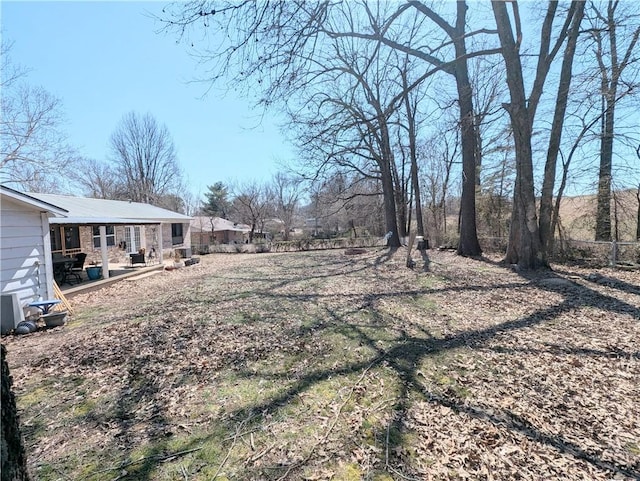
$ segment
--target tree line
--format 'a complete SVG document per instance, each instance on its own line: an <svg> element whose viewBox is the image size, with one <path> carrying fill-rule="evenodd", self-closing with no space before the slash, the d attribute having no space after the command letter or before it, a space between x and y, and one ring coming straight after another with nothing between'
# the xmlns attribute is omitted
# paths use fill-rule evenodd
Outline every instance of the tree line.
<svg viewBox="0 0 640 481"><path fill-rule="evenodd" d="M213 184L206 197L223 187L239 220L259 231L267 213L292 224L296 205L305 204L304 217L335 221L336 228L365 228L376 235L388 234L390 246L398 246L411 230L439 242L450 234L450 218L454 215L458 254L473 256L481 254L479 234L508 237L506 261L528 269L546 265L560 227L560 200L570 191L597 191L596 240L616 239L616 191L636 188L640 220L640 141L638 110L640 6L615 0L533 3L505 2L393 2L358 0L342 2L194 0L165 7L165 27L195 49L204 48L214 83L226 82L241 89L260 106L286 118L283 128L298 151L298 160L268 181L235 185ZM147 202L193 215L201 200L189 194L169 131L150 114L127 113L111 135L108 162L80 158L56 128L60 103L43 90L26 87L18 82L25 73L6 64L6 49L3 44L3 76L2 179L36 190L46 190L47 170L61 169L90 196Z"/></svg>
<svg viewBox="0 0 640 481"><path fill-rule="evenodd" d="M268 234L273 239L288 241L300 236L322 238L343 236L347 235L352 237L367 236L383 237L385 233L384 219L381 215L382 205L379 187L374 183L337 174L331 177L329 182L307 182L294 173L279 171L269 179L232 183L216 182L208 187L193 214L209 219L212 227L215 218L219 217L249 226L249 241L253 242L256 234Z"/></svg>
<svg viewBox="0 0 640 481"><path fill-rule="evenodd" d="M610 206L616 168L619 185L624 185L624 179L638 181L638 159L632 155L639 141L637 116L633 117L638 81L637 43L640 32L640 9L635 3L612 0L589 2L576 1L521 5L517 2L372 2L364 0L348 2L261 1L218 2L200 0L172 5L165 10L167 28L189 43L205 43L214 82L227 81L244 87L263 107L284 112L289 120L287 128L300 153L299 173L306 178L328 179L337 174L374 182L381 193L385 225L392 245L399 245L413 212L422 221L421 169L434 162L429 147L435 137L438 151L445 145L453 156L443 160L447 175L458 175L460 187L458 254L480 255L477 230L478 200L498 190L501 200L510 191L507 261L527 269L547 265L559 219L559 203L571 180L597 184L598 200L595 239L612 239ZM423 225L416 223L419 235L426 235ZM455 140L445 139L454 130ZM580 178L581 170L592 178Z"/></svg>

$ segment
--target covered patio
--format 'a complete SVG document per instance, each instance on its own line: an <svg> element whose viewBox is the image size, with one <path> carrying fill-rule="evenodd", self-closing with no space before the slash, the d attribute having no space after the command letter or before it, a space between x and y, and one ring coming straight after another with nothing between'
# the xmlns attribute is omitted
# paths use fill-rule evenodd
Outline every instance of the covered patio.
<svg viewBox="0 0 640 481"><path fill-rule="evenodd" d="M165 258L170 258L177 252L186 252L190 247L190 232L189 225L191 217L152 205L127 201L87 198L49 194L29 194L36 198L63 207L67 212L63 215L50 218L50 237L52 264L64 264L64 271L59 271L60 287L67 292L72 285L98 280L88 275L87 267L101 268L100 278L106 280L112 276L125 275L129 267L135 266L139 267L160 266Z"/></svg>
<svg viewBox="0 0 640 481"><path fill-rule="evenodd" d="M136 266L132 267L126 264L111 263L108 276L94 280L90 279L86 279L82 282L77 284L63 284L58 287L66 298L71 298L77 294L90 292L123 280L131 280L161 273L164 269L164 263L160 262L146 266Z"/></svg>
<svg viewBox="0 0 640 481"><path fill-rule="evenodd" d="M99 219L65 218L51 218L50 223L51 227L52 261L55 265L56 259L67 259L71 266L76 265L80 273L92 266L100 267L102 278L107 279L112 275L116 275L130 267L141 264L145 266L161 264L165 254L162 244L157 238L162 238L162 224L156 221L133 219L105 218ZM141 240L139 231L146 226L151 226L153 233L148 243ZM81 228L89 229L98 235L94 235L89 248L89 241L81 238ZM133 231L133 235L126 236L127 240L121 240L117 245L115 232L120 227L125 233ZM83 254L83 262L79 266L77 260ZM85 272L82 282L89 280ZM59 282L61 288L67 282Z"/></svg>

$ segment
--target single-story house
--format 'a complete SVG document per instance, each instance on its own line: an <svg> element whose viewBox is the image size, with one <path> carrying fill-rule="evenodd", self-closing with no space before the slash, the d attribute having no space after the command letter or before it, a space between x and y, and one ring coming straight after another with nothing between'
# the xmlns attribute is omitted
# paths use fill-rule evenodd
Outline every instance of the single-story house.
<svg viewBox="0 0 640 481"><path fill-rule="evenodd" d="M67 211L60 207L1 185L0 190L0 291L2 295L2 332L12 329L23 316L23 308L31 302L41 299L50 299L54 298L53 273L51 259L50 226L49 220L54 216L67 216Z"/></svg>
<svg viewBox="0 0 640 481"><path fill-rule="evenodd" d="M207 246L215 244L242 244L247 242L249 237L250 227L246 225L233 222L219 217L195 216L191 221L191 242L195 251L203 251L203 246Z"/></svg>
<svg viewBox="0 0 640 481"><path fill-rule="evenodd" d="M191 217L145 203L89 198L52 194L28 193L29 196L65 209L67 213L63 216L57 216L50 219L50 238L52 255L72 256L81 252L87 254L86 263L101 263L103 267L103 276L108 277L108 262L126 262L131 254L144 249L148 255L154 255L160 259L173 255L176 251L189 253L191 244L190 233L190 225Z"/></svg>
<svg viewBox="0 0 640 481"><path fill-rule="evenodd" d="M85 265L94 262L101 265L103 278L109 278L109 262L128 262L130 253L137 253L141 248L160 259L179 253L190 257L190 225L191 217L146 204L130 202L35 193L25 193L0 185L0 291L3 296L3 313L5 308L5 301L10 298L11 305L19 304L22 309L34 301L54 298L54 256L59 255L72 257L80 253L87 253Z"/></svg>

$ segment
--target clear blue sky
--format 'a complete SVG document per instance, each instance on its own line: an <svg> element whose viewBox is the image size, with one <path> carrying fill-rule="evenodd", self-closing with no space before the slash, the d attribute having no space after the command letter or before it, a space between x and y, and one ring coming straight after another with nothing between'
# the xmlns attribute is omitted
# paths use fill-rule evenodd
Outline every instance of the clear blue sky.
<svg viewBox="0 0 640 481"><path fill-rule="evenodd" d="M175 42L177 37L156 33L162 26L151 18L149 14L159 14L167 2L60 2L2 1L0 5L3 39L14 42L11 52L13 62L31 70L26 80L33 85L39 85L61 99L64 112L67 118L66 130L70 141L85 156L104 161L108 152L108 139L124 114L129 112L150 113L161 123L166 124L177 147L179 162L190 182L192 192L197 195L215 182L266 180L279 169L277 162L289 160L294 153L269 117L257 117L249 99L239 99L228 93L224 98L219 92L212 92L203 98L208 85L191 82L202 73L195 59L188 55L186 46Z"/></svg>

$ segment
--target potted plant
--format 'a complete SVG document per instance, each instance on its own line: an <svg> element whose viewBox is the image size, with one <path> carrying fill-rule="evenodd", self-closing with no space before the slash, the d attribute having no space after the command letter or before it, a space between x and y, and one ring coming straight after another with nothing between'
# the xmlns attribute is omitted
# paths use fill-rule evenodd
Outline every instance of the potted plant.
<svg viewBox="0 0 640 481"><path fill-rule="evenodd" d="M98 265L96 261L92 261L88 267L86 268L87 276L90 280L96 280L102 278L102 266Z"/></svg>

